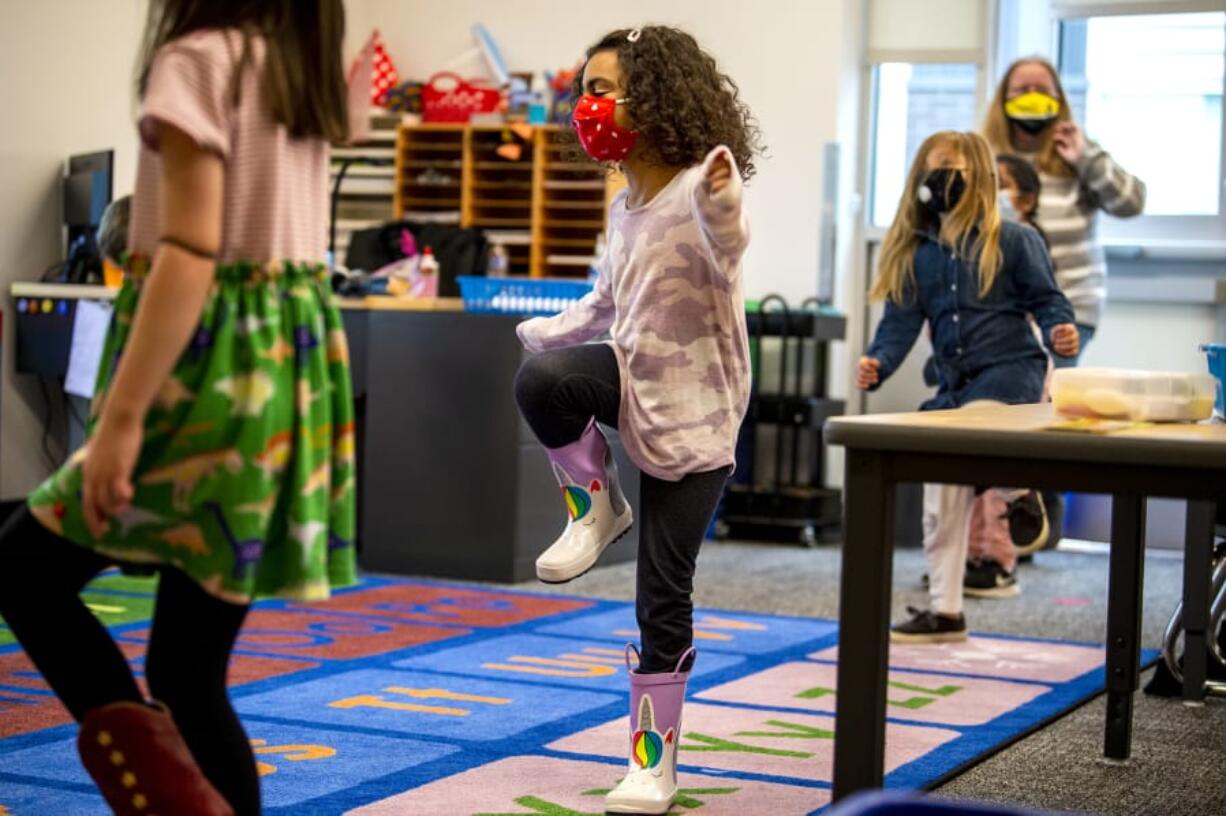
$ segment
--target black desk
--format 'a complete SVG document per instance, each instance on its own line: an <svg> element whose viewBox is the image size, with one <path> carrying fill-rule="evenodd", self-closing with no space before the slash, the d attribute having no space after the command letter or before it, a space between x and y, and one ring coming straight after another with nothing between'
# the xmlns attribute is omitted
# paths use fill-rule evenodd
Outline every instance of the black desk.
<svg viewBox="0 0 1226 816"><path fill-rule="evenodd" d="M840 623L835 736L834 799L882 785L895 485L903 481L980 485L1017 485L1112 494L1113 508L1106 643L1107 697L1104 756L1123 761L1130 756L1133 694L1138 688L1145 497L1155 496L1188 500L1184 593L1185 661L1184 698L1203 700L1213 518L1213 502L1226 500L1226 424L1161 426L1103 436L1042 431L1056 417L1050 404L836 418L826 423L826 440L846 448L844 551L840 595Z"/></svg>
<svg viewBox="0 0 1226 816"><path fill-rule="evenodd" d="M342 312L351 344L352 369L360 423L360 564L368 571L509 582L533 578L535 558L562 532L566 512L545 452L519 414L513 396L513 382L524 355L514 330L521 317L458 312L347 308ZM627 500L638 509L639 472L625 454L615 433L608 434ZM604 564L632 560L637 552L637 525L600 558Z"/></svg>
<svg viewBox="0 0 1226 816"><path fill-rule="evenodd" d="M526 580L535 576L534 560L564 528L566 512L544 450L517 413L512 386L524 353L513 329L522 317L465 313L458 298L426 301L371 297L338 301L349 342L358 429L359 498L359 563L367 571L507 582ZM18 373L63 378L67 368L77 301L113 299L115 291L99 287L21 283L11 287L11 304L26 306L17 316ZM612 433L610 442L628 500L638 508L639 474ZM601 564L632 560L637 553L637 526L602 555ZM69 447L83 438L83 428L69 425Z"/></svg>

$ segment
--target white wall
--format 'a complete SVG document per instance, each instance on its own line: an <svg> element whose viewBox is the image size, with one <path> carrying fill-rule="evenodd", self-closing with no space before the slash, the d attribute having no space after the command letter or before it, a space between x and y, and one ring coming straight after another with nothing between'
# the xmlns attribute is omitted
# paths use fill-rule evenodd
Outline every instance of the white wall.
<svg viewBox="0 0 1226 816"><path fill-rule="evenodd" d="M33 280L63 254L60 220L59 178L68 155L108 148L115 149L114 195L131 193L135 165L136 141L132 124L132 95L133 67L143 25L145 8L143 0L57 0L43 3L3 0L3 23L0 27L0 107L6 122L0 130L0 280L5 317L3 392L0 396L0 498L20 498L48 472L40 447L43 408L40 393L30 377L14 378L13 308L7 287L12 281Z"/></svg>
<svg viewBox="0 0 1226 816"><path fill-rule="evenodd" d="M650 23L674 24L690 31L740 85L744 98L760 121L769 150L746 194L754 235L746 260L746 283L749 296L779 291L792 300L815 293L821 175L821 146L828 141L854 136L856 106L840 107L840 99L856 100L856 70L863 38L846 36L849 25L862 14L857 0L774 0L768 3L746 3L739 0L674 0L668 4L644 0L592 5L579 10L566 0L523 0L513 3L493 3L486 0L453 0L443 4L421 0L365 0L366 20L380 29L401 77L423 79L472 47L469 29L474 22L483 22L498 41L511 70L554 69L574 65L588 45L611 29ZM482 63L474 60L460 71L483 76ZM845 160L855 160L855 144L844 145Z"/></svg>
<svg viewBox="0 0 1226 816"><path fill-rule="evenodd" d="M1202 372L1206 371L1206 359L1198 345L1215 341L1217 312L1212 305L1202 305L1113 301L1109 298L1096 333L1083 358L1083 364L1089 366L1129 368L1165 371Z"/></svg>

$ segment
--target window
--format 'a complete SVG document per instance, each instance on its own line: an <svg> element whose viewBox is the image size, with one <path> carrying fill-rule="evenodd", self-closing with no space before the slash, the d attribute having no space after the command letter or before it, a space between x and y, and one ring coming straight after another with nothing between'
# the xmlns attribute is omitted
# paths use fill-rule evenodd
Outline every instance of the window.
<svg viewBox="0 0 1226 816"><path fill-rule="evenodd" d="M886 228L893 220L912 160L923 140L938 130L976 130L976 95L978 67L969 63L931 64L894 62L878 64L874 70L873 126L871 156L871 225Z"/></svg>
<svg viewBox="0 0 1226 816"><path fill-rule="evenodd" d="M1123 167L1143 180L1147 187L1146 221L1156 216L1170 224L1173 216L1186 225L1201 224L1195 231L1181 230L1185 237L1222 237L1218 217L1222 212L1222 100L1226 61L1226 13L1185 13L1177 14L1113 16L1063 21L1060 30L1060 70L1074 115L1089 137L1100 142Z"/></svg>

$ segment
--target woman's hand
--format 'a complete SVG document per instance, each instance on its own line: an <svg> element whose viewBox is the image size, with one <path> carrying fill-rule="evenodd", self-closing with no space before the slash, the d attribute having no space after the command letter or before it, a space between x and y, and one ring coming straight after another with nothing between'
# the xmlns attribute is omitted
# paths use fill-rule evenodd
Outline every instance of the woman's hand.
<svg viewBox="0 0 1226 816"><path fill-rule="evenodd" d="M858 363L856 379L856 385L859 390L867 390L879 383L879 372L880 362L878 359L869 357L861 357Z"/></svg>
<svg viewBox="0 0 1226 816"><path fill-rule="evenodd" d="M721 151L713 158L708 167L705 179L707 190L710 195L717 195L726 189L731 179L732 166L727 154Z"/></svg>
<svg viewBox="0 0 1226 816"><path fill-rule="evenodd" d="M83 511L87 528L96 540L106 531L110 518L127 510L133 496L132 476L143 441L143 429L141 420L136 418L108 416L105 411L90 441L83 465Z"/></svg>
<svg viewBox="0 0 1226 816"><path fill-rule="evenodd" d="M1081 160L1086 148L1086 141L1083 133L1078 125L1071 121L1055 123L1053 133L1053 141L1057 154L1065 161L1070 164L1075 164Z"/></svg>
<svg viewBox="0 0 1226 816"><path fill-rule="evenodd" d="M1058 355L1064 357L1073 357L1078 354L1080 341L1079 333L1075 325L1071 323L1056 325L1051 332L1051 342L1052 350Z"/></svg>

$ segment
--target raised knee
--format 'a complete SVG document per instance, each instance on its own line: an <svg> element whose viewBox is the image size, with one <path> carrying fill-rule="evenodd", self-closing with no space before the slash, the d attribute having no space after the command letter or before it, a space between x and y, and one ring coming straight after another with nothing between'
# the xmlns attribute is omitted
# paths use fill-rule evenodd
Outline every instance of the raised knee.
<svg viewBox="0 0 1226 816"><path fill-rule="evenodd" d="M562 379L562 373L551 361L548 354L538 354L529 358L521 365L515 380L515 397L518 405L525 414L538 413L546 408L555 389Z"/></svg>

